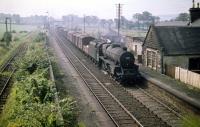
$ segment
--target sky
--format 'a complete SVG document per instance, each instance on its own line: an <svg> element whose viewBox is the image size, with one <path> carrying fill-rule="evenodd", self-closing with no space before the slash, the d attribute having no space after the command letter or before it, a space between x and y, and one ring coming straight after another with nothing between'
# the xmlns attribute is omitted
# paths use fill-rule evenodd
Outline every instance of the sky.
<svg viewBox="0 0 200 127"><path fill-rule="evenodd" d="M50 16L52 16L56 18L61 18L62 15L73 14L80 15L78 16L89 15L93 15L97 16L101 18L109 19L111 18L112 19L116 17L116 4L121 3L122 5L122 15L129 19L131 19L133 14L136 13L141 13L144 11L148 11L157 16L162 15L168 15L177 14L183 12L188 12L189 8L192 7L192 0L0 0L0 13L4 13L19 14L22 16L28 16L37 14L38 15L47 15L46 11L48 11ZM200 2L200 0L196 0L196 2Z"/></svg>

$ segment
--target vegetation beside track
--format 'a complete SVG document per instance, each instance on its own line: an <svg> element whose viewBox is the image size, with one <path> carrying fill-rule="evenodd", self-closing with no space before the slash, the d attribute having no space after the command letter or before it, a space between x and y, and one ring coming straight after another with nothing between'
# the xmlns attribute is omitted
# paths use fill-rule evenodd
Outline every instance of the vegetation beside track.
<svg viewBox="0 0 200 127"><path fill-rule="evenodd" d="M15 74L14 80L14 84L3 111L0 118L0 127L19 127L23 126L24 127L28 126L47 127L52 127L57 126L55 127L63 126L62 121L58 114L58 109L56 104L54 100L56 92L53 88L54 88L53 83L49 78L49 63L47 55L44 47L43 38L36 42L30 45L27 52L24 57L16 62L16 66L19 68ZM67 125L71 127L76 126L76 117L77 113L76 112L75 103L71 97L67 97L60 100L61 112L64 118ZM34 40L37 40L37 38L41 38L39 33Z"/></svg>
<svg viewBox="0 0 200 127"><path fill-rule="evenodd" d="M15 51L20 45L22 43L26 41L27 41L28 37L29 34L27 33L22 33L24 34L20 34L17 38L15 36L15 40L13 40L9 46L10 47L6 47L2 45L0 45L0 66L8 59L12 56Z"/></svg>
<svg viewBox="0 0 200 127"><path fill-rule="evenodd" d="M52 64L55 80L56 87L59 94L57 95L59 95L59 99L64 100L66 100L66 97L69 102L73 102L69 105L73 105L70 107L73 109L68 109L68 111L65 111L65 108L63 108L63 104L65 103L60 103L60 105L62 109L62 113L64 121L64 124L68 127L75 127L73 126L80 127L85 127L84 123L79 123L77 120L78 116L78 112L79 110L75 101L73 100L75 100L71 95L70 97L68 90L66 89L68 89L64 83L63 79L64 77L64 75L58 66L58 65L54 59L51 63ZM50 49L49 51L49 55L55 58L53 53ZM67 112L70 111L69 113Z"/></svg>
<svg viewBox="0 0 200 127"><path fill-rule="evenodd" d="M34 30L36 30L37 27L36 26L26 25L20 25L12 24L12 29L11 33L9 32L8 32L9 34L5 34L5 24L0 24L0 41L1 39L0 44L0 66L3 60L4 62L8 56L9 57L12 53L13 49L14 51L15 49L19 44L20 43L24 41L26 41L25 38L29 33L30 32ZM7 43L6 40L6 39L10 39L9 38L10 34L11 36L12 34L12 38L10 43L9 46L5 43ZM6 37L2 37L5 35ZM9 36L8 36L6 35L9 35Z"/></svg>
<svg viewBox="0 0 200 127"><path fill-rule="evenodd" d="M185 117L187 119L183 120L183 127L200 127L200 121L199 116L193 115L189 115ZM188 122L189 120L189 124Z"/></svg>

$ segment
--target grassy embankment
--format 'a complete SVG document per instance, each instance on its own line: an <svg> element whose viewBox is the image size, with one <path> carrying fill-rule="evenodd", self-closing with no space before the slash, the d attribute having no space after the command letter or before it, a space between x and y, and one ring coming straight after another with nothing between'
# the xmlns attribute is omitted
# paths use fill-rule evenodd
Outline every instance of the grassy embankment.
<svg viewBox="0 0 200 127"><path fill-rule="evenodd" d="M29 47L27 52L23 58L20 59L15 63L18 68L17 72L15 73L14 84L6 104L0 118L0 126L5 127L22 127L20 126L26 127L31 126L44 127L42 126L49 127L56 127L63 126L63 124L60 117L59 117L57 105L54 100L55 100L56 91L52 88L56 88L54 87L52 82L49 78L49 64L46 52L45 53L44 42L43 44L44 39L43 34L40 33L34 40ZM66 97L59 101L61 108L61 112L65 121L66 126L72 127L77 126L77 115L75 103L71 97Z"/></svg>

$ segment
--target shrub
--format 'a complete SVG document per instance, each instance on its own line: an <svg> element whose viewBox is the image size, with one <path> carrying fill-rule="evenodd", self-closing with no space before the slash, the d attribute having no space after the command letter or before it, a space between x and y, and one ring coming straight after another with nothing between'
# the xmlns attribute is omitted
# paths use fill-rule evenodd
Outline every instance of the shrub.
<svg viewBox="0 0 200 127"><path fill-rule="evenodd" d="M53 83L49 79L49 65L44 48L44 46L39 43L35 43L29 47L29 49L23 58L19 59L15 63L18 68L17 72L15 74L14 80L14 84L10 94L0 118L0 122L2 127L25 127L29 126L38 127L57 127L62 126L63 123L59 117L57 105L54 101L55 95L56 94L53 88L54 88ZM73 127L77 127L77 118L76 105L74 100L70 97L67 97L59 102L61 107L61 111L67 126Z"/></svg>
<svg viewBox="0 0 200 127"><path fill-rule="evenodd" d="M45 41L46 36L45 33L40 32L35 39L35 42L38 42Z"/></svg>
<svg viewBox="0 0 200 127"><path fill-rule="evenodd" d="M6 45L9 46L11 41L12 41L12 34L9 32L5 32L3 37L2 41L6 42Z"/></svg>
<svg viewBox="0 0 200 127"><path fill-rule="evenodd" d="M16 30L12 30L12 33L16 33Z"/></svg>
<svg viewBox="0 0 200 127"><path fill-rule="evenodd" d="M18 37L14 37L14 40L12 41L19 41L19 38Z"/></svg>

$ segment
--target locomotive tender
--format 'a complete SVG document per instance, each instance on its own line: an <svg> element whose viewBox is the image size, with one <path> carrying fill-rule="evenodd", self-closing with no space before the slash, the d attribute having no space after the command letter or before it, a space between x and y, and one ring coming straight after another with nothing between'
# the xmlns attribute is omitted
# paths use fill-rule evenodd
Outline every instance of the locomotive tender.
<svg viewBox="0 0 200 127"><path fill-rule="evenodd" d="M129 52L128 52L126 47L122 47L118 44L114 43L107 43L107 42L103 40L97 39L86 34L80 33L81 32L68 31L67 34L67 39L83 52L91 58L93 62L97 64L99 68L100 68L108 72L111 76L117 80L122 83L127 82L138 82L141 77L141 76L138 70L138 65L135 64L135 59L133 54Z"/></svg>

